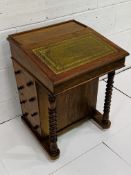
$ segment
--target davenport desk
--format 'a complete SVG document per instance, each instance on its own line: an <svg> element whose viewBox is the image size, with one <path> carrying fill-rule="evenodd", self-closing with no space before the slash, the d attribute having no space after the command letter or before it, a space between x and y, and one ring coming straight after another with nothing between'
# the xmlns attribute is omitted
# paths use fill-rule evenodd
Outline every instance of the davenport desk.
<svg viewBox="0 0 131 175"><path fill-rule="evenodd" d="M27 124L31 129L51 157L56 158L60 153L57 143L57 135L81 121L87 119L94 119L96 123L105 129L109 128L111 123L109 117L111 99L114 75L116 70L123 67L125 62L125 58L128 54L127 52L110 41L92 29L76 21L72 20L70 21L61 23L54 25L33 30L16 34L10 35L8 39L10 43L12 57L19 94L21 106L23 114L22 117ZM96 110L96 106L99 77L105 74L108 74L107 84L103 114Z"/></svg>

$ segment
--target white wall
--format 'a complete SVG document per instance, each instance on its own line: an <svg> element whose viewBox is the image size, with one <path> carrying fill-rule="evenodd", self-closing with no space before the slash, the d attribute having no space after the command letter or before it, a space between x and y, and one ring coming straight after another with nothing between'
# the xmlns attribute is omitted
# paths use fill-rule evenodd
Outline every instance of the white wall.
<svg viewBox="0 0 131 175"><path fill-rule="evenodd" d="M0 0L0 123L6 121L15 117L21 114L21 113L16 86L10 55L9 45L6 39L8 35L14 33L47 25L71 19L73 18L83 23L92 27L106 36L130 52L131 50L131 0L65 0L22 0ZM128 57L126 64L127 67L131 66L131 57Z"/></svg>

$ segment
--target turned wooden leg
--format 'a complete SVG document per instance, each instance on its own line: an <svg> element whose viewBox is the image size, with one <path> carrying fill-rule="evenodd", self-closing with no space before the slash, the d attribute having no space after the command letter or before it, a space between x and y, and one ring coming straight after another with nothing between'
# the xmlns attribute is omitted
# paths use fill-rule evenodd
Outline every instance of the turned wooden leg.
<svg viewBox="0 0 131 175"><path fill-rule="evenodd" d="M110 108L111 104L111 100L113 87L115 71L112 72L108 74L108 79L106 89L105 100L104 107L104 111L102 121L102 127L105 129L109 128L111 124L110 120L109 119Z"/></svg>
<svg viewBox="0 0 131 175"><path fill-rule="evenodd" d="M54 94L50 93L48 97L49 105L48 111L49 115L49 135L50 151L50 155L53 157L57 157L60 153L59 149L57 145L57 122L56 107L56 98Z"/></svg>

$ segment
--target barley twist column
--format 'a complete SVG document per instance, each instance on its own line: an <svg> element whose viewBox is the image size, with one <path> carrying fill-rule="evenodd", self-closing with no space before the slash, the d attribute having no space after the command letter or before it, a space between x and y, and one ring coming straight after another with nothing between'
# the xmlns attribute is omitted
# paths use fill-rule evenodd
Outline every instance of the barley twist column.
<svg viewBox="0 0 131 175"><path fill-rule="evenodd" d="M58 156L60 152L58 147L57 144L57 122L56 107L56 98L54 94L50 93L48 96L49 105L48 109L49 119L49 133L50 149L50 153L52 157L54 157Z"/></svg>
<svg viewBox="0 0 131 175"><path fill-rule="evenodd" d="M111 123L109 119L110 108L111 104L112 93L114 80L115 71L112 72L111 71L108 75L108 79L107 81L106 92L105 96L104 111L103 115L102 124L103 128L106 129L110 127Z"/></svg>

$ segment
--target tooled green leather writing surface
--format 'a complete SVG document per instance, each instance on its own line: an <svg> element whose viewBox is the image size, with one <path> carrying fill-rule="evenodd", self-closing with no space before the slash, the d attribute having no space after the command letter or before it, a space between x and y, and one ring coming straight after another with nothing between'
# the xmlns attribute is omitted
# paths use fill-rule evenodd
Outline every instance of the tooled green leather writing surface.
<svg viewBox="0 0 131 175"><path fill-rule="evenodd" d="M86 34L84 35L79 36L69 39L67 39L63 41L44 47L37 48L33 49L33 53L39 57L54 73L58 74L74 68L84 64L88 63L105 56L113 53L117 50L98 37L92 34Z"/></svg>

